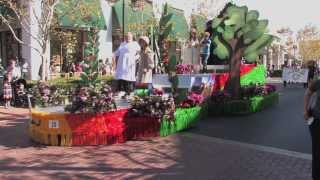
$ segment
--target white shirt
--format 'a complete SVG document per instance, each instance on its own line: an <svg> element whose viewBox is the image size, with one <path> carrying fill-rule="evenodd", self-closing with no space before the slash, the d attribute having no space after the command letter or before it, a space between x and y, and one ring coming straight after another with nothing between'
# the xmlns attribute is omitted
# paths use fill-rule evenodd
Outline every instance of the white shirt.
<svg viewBox="0 0 320 180"><path fill-rule="evenodd" d="M13 73L11 75L13 80L15 80L21 78L21 68L19 66L15 66L12 71L11 73ZM5 72L8 73L8 71Z"/></svg>
<svg viewBox="0 0 320 180"><path fill-rule="evenodd" d="M29 67L28 63L24 63L22 66L22 71L23 73L27 73L28 71L28 67Z"/></svg>
<svg viewBox="0 0 320 180"><path fill-rule="evenodd" d="M138 43L134 41L128 43L127 42L121 43L120 47L116 50L115 54L118 58L116 70L115 75L115 79L122 80L130 81L132 82L136 81L136 63L139 57L139 55L140 47Z"/></svg>

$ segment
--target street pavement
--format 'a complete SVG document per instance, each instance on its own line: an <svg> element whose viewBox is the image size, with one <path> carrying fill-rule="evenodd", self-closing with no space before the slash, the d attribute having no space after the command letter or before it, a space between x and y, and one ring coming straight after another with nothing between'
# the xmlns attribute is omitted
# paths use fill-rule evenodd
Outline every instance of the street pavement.
<svg viewBox="0 0 320 180"><path fill-rule="evenodd" d="M280 94L280 100L279 104L275 106L258 113L247 116L216 117L209 118L203 121L195 128L191 130L194 133L200 134L208 136L221 138L266 146L270 146L283 149L305 153L311 153L311 140L308 129L308 126L303 119L303 98L305 90L301 84L290 84L284 89L281 83L276 85Z"/></svg>
<svg viewBox="0 0 320 180"><path fill-rule="evenodd" d="M13 109L7 110L0 107L0 179L34 179L38 180L45 179L123 179L198 180L310 180L311 168L310 154L306 154L310 145L307 129L301 118L300 109L303 90L297 86L292 86L287 89L280 89L281 95L280 104L263 112L248 116L239 117L211 118L200 122L196 128L178 134L163 138L156 138L148 140L130 141L126 143L107 146L67 147L57 147L38 145L30 141L27 135L28 111L21 109ZM306 141L301 146L299 141ZM282 142L289 145L280 146ZM273 137L277 140L267 140ZM281 146L288 146L293 148L285 148Z"/></svg>

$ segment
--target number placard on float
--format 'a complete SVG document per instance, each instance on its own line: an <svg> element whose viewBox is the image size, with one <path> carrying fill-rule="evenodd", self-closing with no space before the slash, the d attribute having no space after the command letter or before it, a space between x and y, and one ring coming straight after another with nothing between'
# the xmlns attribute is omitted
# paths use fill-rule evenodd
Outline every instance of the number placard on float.
<svg viewBox="0 0 320 180"><path fill-rule="evenodd" d="M213 84L214 82L211 74L180 74L178 75L177 75L179 79L178 88L190 88L193 86L198 86L202 84L203 83L208 83ZM167 74L156 74L154 75L153 76L153 86L156 88L170 87L172 86L169 80L169 78Z"/></svg>
<svg viewBox="0 0 320 180"><path fill-rule="evenodd" d="M49 120L49 128L54 129L58 129L59 127L59 120Z"/></svg>

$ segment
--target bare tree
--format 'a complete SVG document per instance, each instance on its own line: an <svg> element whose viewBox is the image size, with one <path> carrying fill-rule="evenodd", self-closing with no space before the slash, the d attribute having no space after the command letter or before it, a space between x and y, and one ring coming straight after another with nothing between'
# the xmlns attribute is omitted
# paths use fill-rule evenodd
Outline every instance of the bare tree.
<svg viewBox="0 0 320 180"><path fill-rule="evenodd" d="M41 79L44 80L48 79L49 72L48 68L49 58L47 54L49 48L50 38L50 34L52 27L54 15L55 6L61 1L59 0L0 0L0 8L6 8L8 13L4 13L0 12L0 20L8 27L16 41L23 45L27 46L33 49L38 52L41 57ZM25 33L37 42L37 45L29 44L20 39L15 31L15 25L18 24L23 31ZM36 34L29 29L32 24L34 20L37 25L39 30L38 34ZM34 4L41 5L36 8L32 5ZM40 12L38 8L41 8Z"/></svg>

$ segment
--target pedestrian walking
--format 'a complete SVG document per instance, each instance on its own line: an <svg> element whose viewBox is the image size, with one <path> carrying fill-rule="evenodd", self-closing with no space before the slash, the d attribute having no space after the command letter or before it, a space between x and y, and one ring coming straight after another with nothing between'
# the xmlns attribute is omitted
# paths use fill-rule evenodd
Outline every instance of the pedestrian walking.
<svg viewBox="0 0 320 180"><path fill-rule="evenodd" d="M306 92L304 100L304 117L305 119L308 123L312 141L312 174L313 180L320 180L320 127L320 80L316 80L312 82L311 83ZM315 101L314 102L311 96L315 97ZM314 95L315 92L317 96L312 96Z"/></svg>
<svg viewBox="0 0 320 180"><path fill-rule="evenodd" d="M144 36L142 36L141 38L140 36L139 43L141 47L140 60L140 62L138 68L137 82L139 83L146 84L148 85L148 89L151 90L152 88L152 75L154 67L154 54L149 46L149 44L150 42L148 37Z"/></svg>
<svg viewBox="0 0 320 180"><path fill-rule="evenodd" d="M114 53L114 59L117 57L115 77L116 80L118 80L118 91L125 91L125 95L121 98L123 98L127 99L131 92L133 92L134 87L133 87L136 81L136 64L139 58L140 48L139 44L135 41L133 40L133 36L131 32L128 32L125 38L125 40L120 46Z"/></svg>

